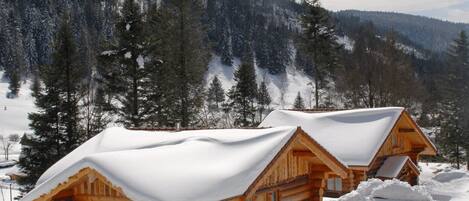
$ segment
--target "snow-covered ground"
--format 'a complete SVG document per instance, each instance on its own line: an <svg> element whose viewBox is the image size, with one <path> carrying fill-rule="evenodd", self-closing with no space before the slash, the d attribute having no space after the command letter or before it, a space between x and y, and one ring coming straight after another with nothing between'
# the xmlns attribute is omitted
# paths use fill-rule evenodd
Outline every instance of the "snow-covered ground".
<svg viewBox="0 0 469 201"><path fill-rule="evenodd" d="M377 179L371 179L366 182L362 182L356 190L337 199L331 198L326 198L325 201L434 201L469 201L469 173L466 169L457 170L446 163L419 163L419 167L421 170L420 181L420 185L415 186L411 186L406 183L395 180L382 181Z"/></svg>
<svg viewBox="0 0 469 201"><path fill-rule="evenodd" d="M28 113L35 111L34 100L31 95L30 84L29 82L23 83L21 87L19 97L12 99L7 99L7 93L9 92L8 85L9 85L7 80L2 80L4 72L0 70L0 135L5 137L11 134L17 134L21 136L26 132L30 132L28 116ZM19 188L16 182L10 180L7 174L10 173L14 173L18 172L18 166L12 166L14 167L0 168L0 201L8 201L12 200L19 195ZM10 151L10 160L18 160L21 147L19 143L16 143ZM3 151L0 142L0 162L4 161ZM10 183L11 185L11 200L10 197Z"/></svg>
<svg viewBox="0 0 469 201"><path fill-rule="evenodd" d="M448 164L444 163L420 163L419 165L422 170L420 177L420 184L428 189L434 200L445 201L469 201L469 173L466 169L461 170L457 170L452 167Z"/></svg>
<svg viewBox="0 0 469 201"><path fill-rule="evenodd" d="M257 82L260 83L264 80L265 81L271 97L272 97L272 102L271 107L274 108L284 109L291 108L298 92L300 92L305 101L305 105L309 106L311 99L312 86L308 84L312 82L312 79L303 73L297 70L291 65L289 65L286 70L286 74L272 75L267 72L267 70L255 66L257 78ZM222 64L219 56L213 56L213 57L209 64L209 68L206 74L206 85L208 86L213 78L213 77L217 76L226 92L234 85L234 76L233 74L240 65L239 59L234 59L233 66L227 66Z"/></svg>
<svg viewBox="0 0 469 201"><path fill-rule="evenodd" d="M21 135L25 132L27 132L30 130L28 125L29 123L28 117L28 113L35 111L34 106L34 100L31 95L30 84L29 82L23 83L21 87L19 97L12 99L8 99L6 96L9 91L8 86L9 85L7 80L1 80L3 76L4 72L0 71L0 134L4 136L11 134L17 134Z"/></svg>
<svg viewBox="0 0 469 201"><path fill-rule="evenodd" d="M21 136L26 132L30 132L28 116L28 113L36 111L34 104L34 99L31 95L30 82L22 83L19 96L17 98L11 99L7 98L7 93L9 92L8 85L9 85L7 80L2 80L4 72L0 70L0 135L6 137L11 134L17 134ZM15 144L10 153L15 154L19 154L21 148L19 144ZM0 156L0 161L3 160L3 156ZM0 154L4 152L0 149Z"/></svg>

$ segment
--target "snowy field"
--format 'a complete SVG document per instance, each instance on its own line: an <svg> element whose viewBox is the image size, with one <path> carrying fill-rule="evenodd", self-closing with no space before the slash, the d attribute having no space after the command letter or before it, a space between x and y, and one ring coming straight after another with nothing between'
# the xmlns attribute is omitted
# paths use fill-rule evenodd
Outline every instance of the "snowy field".
<svg viewBox="0 0 469 201"><path fill-rule="evenodd" d="M9 85L7 80L1 80L4 72L0 71L0 135L6 136L10 134L18 134L21 136L24 132L28 132L30 130L28 125L29 123L28 117L28 113L35 111L33 97L31 97L30 84L29 82L23 83L21 87L19 97L14 99L10 99L6 98L8 91L9 93L8 85Z"/></svg>
<svg viewBox="0 0 469 201"><path fill-rule="evenodd" d="M5 137L11 134L17 134L21 136L26 132L30 132L29 126L28 113L35 111L34 100L31 96L30 86L30 82L22 83L19 98L11 99L6 98L8 91L9 93L8 85L9 85L7 80L2 80L3 74L4 72L0 71L0 135L5 136ZM16 183L11 181L7 175L10 173L17 173L18 171L17 165L12 167L4 168L0 168L0 201L8 201L12 200L20 194ZM10 159L14 160L18 160L21 147L19 143L14 145L10 153ZM0 163L4 162L3 150L0 144ZM10 183L11 185L11 198L10 195Z"/></svg>

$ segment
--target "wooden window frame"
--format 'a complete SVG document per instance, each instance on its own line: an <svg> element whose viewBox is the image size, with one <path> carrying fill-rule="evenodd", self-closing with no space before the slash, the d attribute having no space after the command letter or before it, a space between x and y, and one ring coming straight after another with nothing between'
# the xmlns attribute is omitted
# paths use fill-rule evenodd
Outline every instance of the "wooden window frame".
<svg viewBox="0 0 469 201"><path fill-rule="evenodd" d="M267 193L267 199L265 200L270 201L279 201L279 191L277 190L273 191Z"/></svg>
<svg viewBox="0 0 469 201"><path fill-rule="evenodd" d="M397 134L394 133L391 138L392 148L399 148L400 146L399 142L399 138Z"/></svg>
<svg viewBox="0 0 469 201"><path fill-rule="evenodd" d="M341 178L339 177L331 177L326 180L326 190L332 192L342 192L343 190L343 182ZM334 181L332 182L333 184L333 188L330 188L329 184L329 180L330 180ZM340 182L340 187L342 188L338 189L338 182Z"/></svg>

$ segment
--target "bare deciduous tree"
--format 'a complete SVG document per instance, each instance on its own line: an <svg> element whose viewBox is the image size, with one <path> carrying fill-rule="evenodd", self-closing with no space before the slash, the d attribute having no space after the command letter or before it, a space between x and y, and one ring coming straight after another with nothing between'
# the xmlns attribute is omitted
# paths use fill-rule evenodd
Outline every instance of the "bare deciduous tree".
<svg viewBox="0 0 469 201"><path fill-rule="evenodd" d="M0 142L2 143L2 147L5 160L9 160L9 155L11 148L12 150L13 145L19 142L20 138L18 134L12 134L5 138L4 136L0 136Z"/></svg>

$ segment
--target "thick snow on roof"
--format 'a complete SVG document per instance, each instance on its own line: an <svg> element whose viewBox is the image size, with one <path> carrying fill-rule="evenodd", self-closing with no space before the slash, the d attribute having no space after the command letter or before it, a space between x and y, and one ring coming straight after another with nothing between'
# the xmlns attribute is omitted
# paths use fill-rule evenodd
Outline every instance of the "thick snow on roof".
<svg viewBox="0 0 469 201"><path fill-rule="evenodd" d="M392 156L387 158L381 167L378 171L376 175L378 177L392 178L396 178L399 174L402 169L410 158L407 156Z"/></svg>
<svg viewBox="0 0 469 201"><path fill-rule="evenodd" d="M390 107L386 108L362 109L332 112L318 113L311 113L281 110L276 110L269 114L259 126L260 127L295 126L299 126L331 153L349 166L367 166L371 161L390 132L404 109L400 107Z"/></svg>
<svg viewBox="0 0 469 201"><path fill-rule="evenodd" d="M122 188L126 196L133 200L167 200L174 201L195 200L205 201L225 199L243 194L292 136L296 132L297 127L281 127L270 129L255 129L205 130L174 132L131 131L121 128L110 128L91 139L55 164L43 174L39 180L35 189L25 196L23 200L32 200L51 190L81 169L88 167L95 169L114 184Z"/></svg>

